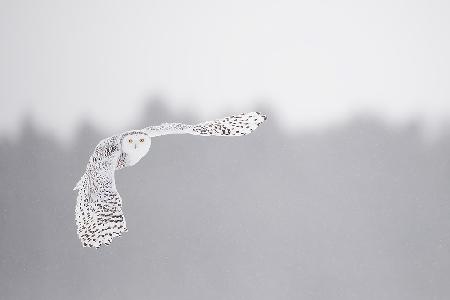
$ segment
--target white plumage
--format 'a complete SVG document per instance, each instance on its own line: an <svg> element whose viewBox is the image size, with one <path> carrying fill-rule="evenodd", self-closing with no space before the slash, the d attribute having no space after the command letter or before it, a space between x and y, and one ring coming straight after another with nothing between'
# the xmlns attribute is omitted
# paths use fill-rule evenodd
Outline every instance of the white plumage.
<svg viewBox="0 0 450 300"><path fill-rule="evenodd" d="M109 137L101 141L96 147L88 162L85 172L74 188L78 193L75 214L78 235L84 247L99 247L104 244L109 245L114 237L118 236L127 231L126 222L122 210L122 200L116 188L114 175L115 171L135 164L147 154L151 145L151 138L169 134L188 134L206 136L237 136L246 135L250 133L266 120L266 116L258 112L250 112L193 125L189 125L178 123L165 123L158 126L150 126L140 130L134 130Z"/></svg>

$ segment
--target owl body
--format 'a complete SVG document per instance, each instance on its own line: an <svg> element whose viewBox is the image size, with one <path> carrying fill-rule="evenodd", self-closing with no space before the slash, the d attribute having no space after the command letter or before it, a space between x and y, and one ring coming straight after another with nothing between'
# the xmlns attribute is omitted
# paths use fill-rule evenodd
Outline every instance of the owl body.
<svg viewBox="0 0 450 300"><path fill-rule="evenodd" d="M225 118L201 123L194 125L189 125L178 123L166 123L156 126L150 126L140 130L129 131L103 139L95 148L86 167L86 171L73 189L78 191L77 202L75 210L77 233L84 247L97 247L104 245L109 245L114 237L120 236L127 231L126 223L122 209L122 200L117 190L114 177L115 171L136 164L149 152L152 138L169 134L188 134L204 136L240 136L249 134L266 120L266 116L257 112L252 112L232 116Z"/></svg>

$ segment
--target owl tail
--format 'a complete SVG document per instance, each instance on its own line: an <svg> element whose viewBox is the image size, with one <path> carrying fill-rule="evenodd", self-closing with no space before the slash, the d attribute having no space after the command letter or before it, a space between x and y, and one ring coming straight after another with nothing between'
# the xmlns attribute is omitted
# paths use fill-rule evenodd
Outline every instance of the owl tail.
<svg viewBox="0 0 450 300"><path fill-rule="evenodd" d="M81 189L83 185L83 181L85 180L86 174L84 174L80 179L75 186L73 190L75 190L73 191Z"/></svg>
<svg viewBox="0 0 450 300"><path fill-rule="evenodd" d="M225 118L219 119L213 121L209 121L197 124L188 129L190 134L205 136L240 136L249 134L253 131L267 119L267 116L259 112L249 112L231 116Z"/></svg>

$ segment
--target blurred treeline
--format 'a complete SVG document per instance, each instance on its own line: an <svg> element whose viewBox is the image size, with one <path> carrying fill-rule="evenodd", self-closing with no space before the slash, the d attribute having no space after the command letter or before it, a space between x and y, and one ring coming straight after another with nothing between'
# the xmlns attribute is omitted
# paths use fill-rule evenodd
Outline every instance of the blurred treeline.
<svg viewBox="0 0 450 300"><path fill-rule="evenodd" d="M17 141L0 140L0 299L346 299L450 299L450 134L444 135L433 143L425 143L418 123L392 128L377 118L362 116L322 131L299 132L295 135L284 133L275 115L265 107L269 120L250 136L236 138L213 138L189 136L167 136L153 139L150 153L139 164L116 173L117 186L124 200L124 209L129 231L110 246L99 250L82 248L76 234L74 218L75 192L71 190L83 172L88 159L97 142L112 133L100 132L88 124L81 126L70 148L34 129L33 122L26 122ZM160 102L152 102L143 110L142 119L131 126L137 128L168 121L202 121L194 116L172 113Z"/></svg>

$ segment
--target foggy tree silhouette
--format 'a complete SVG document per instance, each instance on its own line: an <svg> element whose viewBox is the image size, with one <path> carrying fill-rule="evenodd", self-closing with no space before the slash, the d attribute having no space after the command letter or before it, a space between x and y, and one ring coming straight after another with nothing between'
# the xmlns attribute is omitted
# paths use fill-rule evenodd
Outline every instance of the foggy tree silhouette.
<svg viewBox="0 0 450 300"><path fill-rule="evenodd" d="M376 118L360 117L329 130L299 133L295 136L284 134L270 110L265 109L270 119L258 130L244 138L211 138L188 136L168 136L154 139L149 155L135 166L116 172L117 186L123 198L129 232L104 249L83 249L76 235L74 209L76 193L71 190L83 172L90 154L99 140L114 133L104 134L88 124L81 125L69 149L36 130L32 122L25 122L18 141L0 140L0 294L2 299L221 299L444 299L450 297L450 203L450 134L433 144L424 143L418 124L392 129ZM201 121L196 116L174 114L163 104L164 98L157 98L144 107L142 117L130 129L168 121Z"/></svg>

